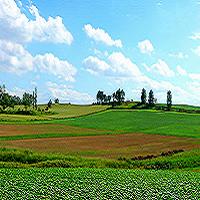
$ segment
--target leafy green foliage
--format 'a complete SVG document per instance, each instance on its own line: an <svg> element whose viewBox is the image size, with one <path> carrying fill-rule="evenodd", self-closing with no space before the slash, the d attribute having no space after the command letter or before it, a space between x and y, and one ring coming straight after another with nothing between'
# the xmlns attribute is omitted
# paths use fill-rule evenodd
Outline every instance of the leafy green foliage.
<svg viewBox="0 0 200 200"><path fill-rule="evenodd" d="M147 199L145 200L158 199L200 199L200 189L199 185L200 173L184 172L161 171L131 170L96 169L90 169L86 168L82 169L72 169L50 168L48 169L0 169L0 176L1 183L0 188L0 198L5 199L83 199L107 199L136 199L140 200Z"/></svg>

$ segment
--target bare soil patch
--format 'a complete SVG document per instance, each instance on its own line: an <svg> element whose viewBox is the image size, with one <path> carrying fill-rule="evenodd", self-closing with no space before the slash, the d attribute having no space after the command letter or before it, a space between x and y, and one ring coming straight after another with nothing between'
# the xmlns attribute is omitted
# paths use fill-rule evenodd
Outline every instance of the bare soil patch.
<svg viewBox="0 0 200 200"><path fill-rule="evenodd" d="M54 138L32 139L21 140L5 141L6 146L10 147L30 149L39 151L44 152L53 152L70 154L75 155L80 155L92 157L115 158L122 156L130 157L139 156L143 156L147 155L152 154L156 155L166 151L175 150L179 149L188 150L196 148L200 148L200 140L191 138L183 138L172 136L165 136L148 134L136 133L131 133L129 134L108 135L94 136L68 137Z"/></svg>
<svg viewBox="0 0 200 200"><path fill-rule="evenodd" d="M75 127L71 126L68 126L60 124L35 124L33 125L0 125L0 136L7 136L26 135L40 134L61 133L94 133L103 132L100 130L92 129Z"/></svg>

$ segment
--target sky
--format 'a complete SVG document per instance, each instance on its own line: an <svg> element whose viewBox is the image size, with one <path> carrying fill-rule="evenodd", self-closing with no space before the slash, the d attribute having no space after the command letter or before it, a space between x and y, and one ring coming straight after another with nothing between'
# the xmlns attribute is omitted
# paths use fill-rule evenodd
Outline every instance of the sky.
<svg viewBox="0 0 200 200"><path fill-rule="evenodd" d="M166 92L171 89L173 97L173 103L200 105L200 1L195 0L147 0L128 0L124 1L118 0L55 0L42 0L0 0L0 85L5 84L8 91L12 94L22 95L26 91L31 92L36 86L38 90L38 101L45 104L49 99L59 98L61 102L81 104L86 104L94 102L98 90L102 90L109 95L119 88L123 88L126 94L126 100L140 100L142 87L148 91L152 89L158 102L166 103Z"/></svg>

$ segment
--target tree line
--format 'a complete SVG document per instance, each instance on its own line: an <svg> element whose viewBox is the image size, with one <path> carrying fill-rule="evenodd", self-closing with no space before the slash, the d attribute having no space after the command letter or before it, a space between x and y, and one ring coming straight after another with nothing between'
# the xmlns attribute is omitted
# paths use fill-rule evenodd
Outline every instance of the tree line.
<svg viewBox="0 0 200 200"><path fill-rule="evenodd" d="M0 86L0 105L2 110L5 111L7 107L8 109L9 107L15 109L13 108L17 105L24 105L25 109L26 109L32 105L34 109L37 109L37 88L34 89L33 93L24 92L24 93L21 99L18 95L12 95L7 92L6 89L5 85Z"/></svg>
<svg viewBox="0 0 200 200"><path fill-rule="evenodd" d="M114 106L117 105L121 105L125 100L125 94L124 90L119 88L118 90L111 95L107 95L102 91L100 90L98 91L96 96L97 104L105 105L107 105L105 104ZM147 97L147 92L143 87L141 94L141 103L140 101L138 105L143 105L143 108L147 107L150 108L154 107L157 102L157 100L154 96L154 94L153 90L150 90ZM171 110L172 104L172 93L169 89L169 91L167 91L167 101L166 99L167 105L167 109L170 110Z"/></svg>

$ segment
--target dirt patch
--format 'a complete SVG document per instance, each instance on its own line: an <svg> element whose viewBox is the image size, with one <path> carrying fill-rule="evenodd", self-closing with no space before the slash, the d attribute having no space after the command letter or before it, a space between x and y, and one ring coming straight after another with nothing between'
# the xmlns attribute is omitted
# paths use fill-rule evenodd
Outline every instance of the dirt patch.
<svg viewBox="0 0 200 200"><path fill-rule="evenodd" d="M95 133L102 132L101 130L97 130L93 129L83 128L68 126L60 124L35 124L33 125L0 125L0 136L7 136L26 135L40 134L63 133Z"/></svg>
<svg viewBox="0 0 200 200"><path fill-rule="evenodd" d="M68 153L74 155L82 155L86 156L112 158L117 158L121 156L132 157L142 155L157 154L168 151L172 150L179 149L187 150L195 148L200 148L200 140L196 139L186 138L182 138L171 136L152 135L148 134L134 133L132 134L109 135L95 136L68 137L56 138L32 139L21 140L5 141L5 144L9 147L22 148L35 150L43 152L51 152Z"/></svg>

